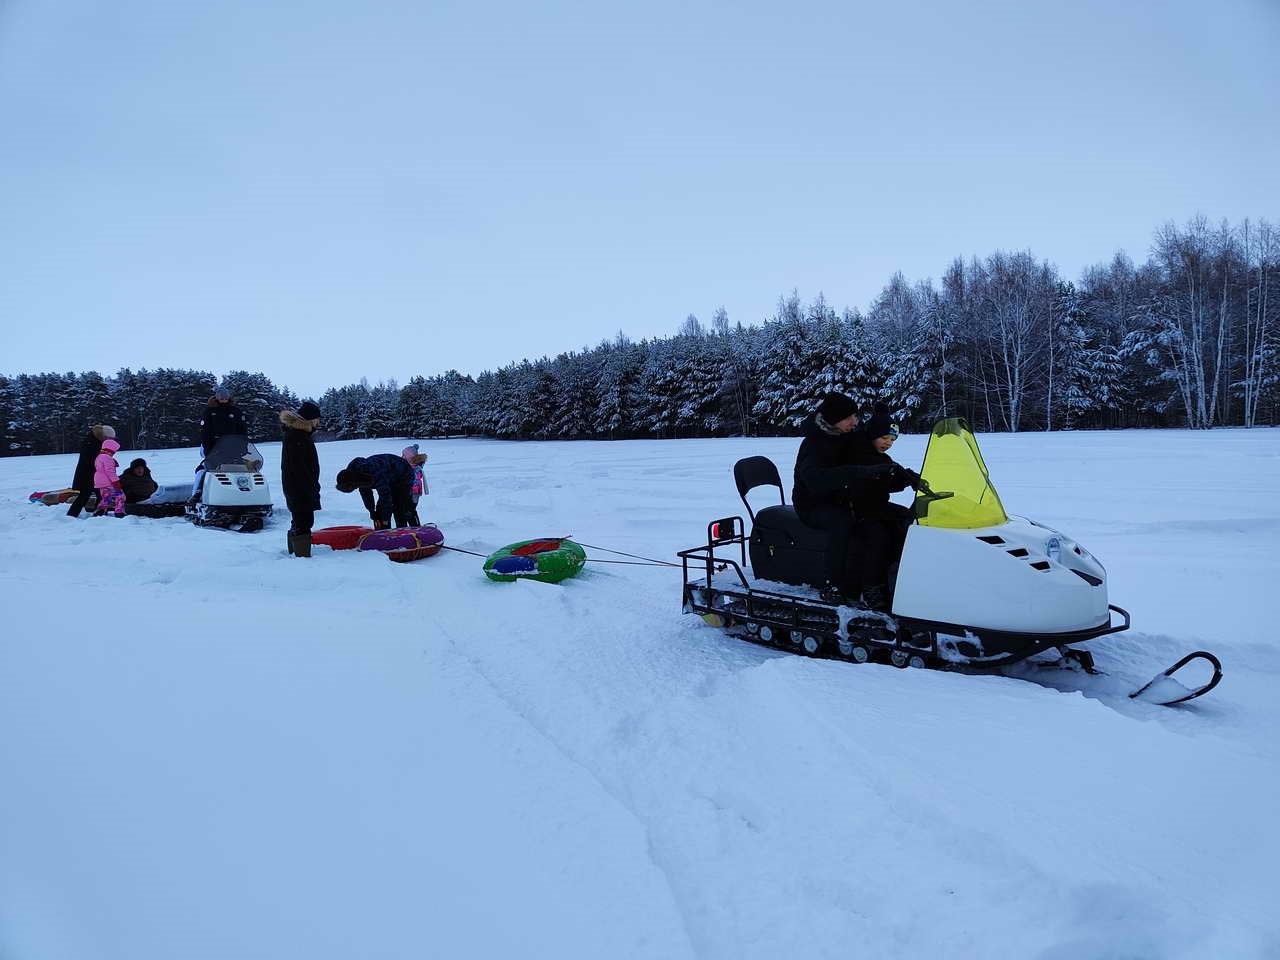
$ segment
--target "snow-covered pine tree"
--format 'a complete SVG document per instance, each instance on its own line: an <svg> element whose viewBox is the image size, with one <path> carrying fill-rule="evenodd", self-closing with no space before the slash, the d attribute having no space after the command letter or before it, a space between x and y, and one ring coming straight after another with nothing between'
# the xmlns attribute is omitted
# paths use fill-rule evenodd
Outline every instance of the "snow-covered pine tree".
<svg viewBox="0 0 1280 960"><path fill-rule="evenodd" d="M16 385L12 379L0 373L0 455L11 455L19 451L20 445L17 430L17 407L18 399Z"/></svg>
<svg viewBox="0 0 1280 960"><path fill-rule="evenodd" d="M466 433L470 409L475 388L475 381L468 375L464 375L455 370L449 370L444 374L433 379L438 405L438 411L435 418L435 431L430 436L450 436Z"/></svg>
<svg viewBox="0 0 1280 960"><path fill-rule="evenodd" d="M676 365L675 349L671 340L655 340L642 343L645 353L645 360L638 379L638 396L634 420L637 432L660 439L676 437L679 422L677 397L679 375Z"/></svg>
<svg viewBox="0 0 1280 960"><path fill-rule="evenodd" d="M725 358L724 342L720 336L702 334L677 337L673 345L673 360L675 371L673 386L676 409L675 429L678 435L689 436L717 435L723 431L724 423L721 413L721 379Z"/></svg>
<svg viewBox="0 0 1280 960"><path fill-rule="evenodd" d="M614 341L601 347L602 359L597 373L595 391L594 434L607 439L618 439L638 432L636 421L638 385L645 360L644 352L620 333Z"/></svg>
<svg viewBox="0 0 1280 960"><path fill-rule="evenodd" d="M6 455L25 455L37 452L33 443L34 427L32 413L33 396L29 391L29 377L21 374L8 381L7 410L3 425Z"/></svg>
<svg viewBox="0 0 1280 960"><path fill-rule="evenodd" d="M782 430L796 430L802 423L812 408L812 396L806 391L805 382L813 372L813 358L817 351L812 342L812 333L803 316L797 292L793 291L789 298L779 300L777 316L764 324L760 366L766 373L758 388L757 399L751 414L761 422Z"/></svg>
<svg viewBox="0 0 1280 960"><path fill-rule="evenodd" d="M803 356L804 373L799 385L798 395L791 414L791 423L797 426L814 411L823 395L829 392L838 392L850 396L862 411L870 408L881 392L883 373L874 362L868 347L866 331L861 317L849 310L840 318L826 308L825 301L820 298L811 308L807 322L810 332Z"/></svg>
<svg viewBox="0 0 1280 960"><path fill-rule="evenodd" d="M757 401L759 373L757 368L759 332L756 328L744 328L741 323L727 333L725 358L721 373L722 406L725 418L732 432L742 436L753 435L753 421L752 410Z"/></svg>
<svg viewBox="0 0 1280 960"><path fill-rule="evenodd" d="M1045 394L1045 430L1052 430L1056 426L1072 430L1094 410L1096 393L1092 378L1089 320L1082 295L1071 282L1060 282L1054 305L1047 356L1047 380Z"/></svg>

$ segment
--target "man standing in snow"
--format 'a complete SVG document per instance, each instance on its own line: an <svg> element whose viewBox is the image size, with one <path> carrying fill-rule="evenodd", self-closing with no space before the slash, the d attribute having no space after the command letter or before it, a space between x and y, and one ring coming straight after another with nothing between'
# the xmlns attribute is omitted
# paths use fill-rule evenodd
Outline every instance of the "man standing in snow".
<svg viewBox="0 0 1280 960"><path fill-rule="evenodd" d="M321 413L317 405L309 401L302 404L297 412L287 410L281 411L280 418L284 431L281 453L281 480L287 506L291 514L291 525L288 534L288 553L301 557L311 557L311 535L316 511L320 509L320 472L313 431L319 426Z"/></svg>
<svg viewBox="0 0 1280 960"><path fill-rule="evenodd" d="M411 490L413 477L412 468L402 457L391 454L377 454L372 456L355 458L337 476L337 489L342 492L351 492L358 489L376 529L389 529L393 514L397 527L413 526L414 513ZM375 506L374 491L378 494Z"/></svg>

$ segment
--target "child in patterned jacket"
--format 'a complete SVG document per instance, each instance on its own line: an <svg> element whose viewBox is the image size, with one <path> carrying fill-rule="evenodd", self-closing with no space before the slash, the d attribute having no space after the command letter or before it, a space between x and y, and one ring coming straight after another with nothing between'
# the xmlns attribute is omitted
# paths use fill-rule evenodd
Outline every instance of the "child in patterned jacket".
<svg viewBox="0 0 1280 960"><path fill-rule="evenodd" d="M419 453L419 447L416 443L404 448L401 455L411 467L413 472L411 491L415 515L415 526L419 522L416 516L418 502L421 496L428 494L429 490L424 471L424 465L428 458L426 454Z"/></svg>

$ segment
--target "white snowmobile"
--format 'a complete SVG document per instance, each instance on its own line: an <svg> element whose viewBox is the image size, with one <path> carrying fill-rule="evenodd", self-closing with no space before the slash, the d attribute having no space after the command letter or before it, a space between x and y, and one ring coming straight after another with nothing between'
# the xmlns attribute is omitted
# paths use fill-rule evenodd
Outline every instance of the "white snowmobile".
<svg viewBox="0 0 1280 960"><path fill-rule="evenodd" d="M707 545L680 552L684 569L684 609L754 641L774 644L801 653L863 662L879 659L898 665L987 672L1054 650L1062 663L1096 673L1091 653L1070 646L1129 629L1129 613L1109 603L1104 566L1082 546L1062 533L1029 520L1007 515L991 481L972 432L961 418L940 420L931 432L889 613L822 602L811 588L785 592L784 584L814 588L823 583L827 532L806 526L786 502L776 465L764 457L749 457L734 465L735 482L754 525L749 540L753 582L744 573L748 541L741 516L709 523ZM1210 691L1221 679L1221 664L1213 654L1197 650L1130 695L1166 705L1193 699ZM1204 660L1214 669L1211 679L1195 689L1184 688L1171 675L1192 661ZM782 503L753 512L746 493L759 486L778 486ZM742 565L714 551L736 545L741 551Z"/></svg>
<svg viewBox="0 0 1280 960"><path fill-rule="evenodd" d="M272 513L272 500L269 485L261 472L264 460L256 447L243 436L230 435L219 438L203 461L204 474L198 498L188 502L186 516L198 525L245 532L255 532L262 529L265 520Z"/></svg>

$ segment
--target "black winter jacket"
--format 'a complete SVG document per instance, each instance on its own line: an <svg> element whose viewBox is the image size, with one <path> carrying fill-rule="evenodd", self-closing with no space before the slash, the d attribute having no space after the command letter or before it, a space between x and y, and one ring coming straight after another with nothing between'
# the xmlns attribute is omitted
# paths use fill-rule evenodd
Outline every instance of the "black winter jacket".
<svg viewBox="0 0 1280 960"><path fill-rule="evenodd" d="M284 431L281 453L281 480L287 506L291 510L320 510L320 471L311 423L292 411L281 411L280 418Z"/></svg>
<svg viewBox="0 0 1280 960"><path fill-rule="evenodd" d="M884 511L890 502L890 494L905 489L908 484L897 463L886 453L879 452L873 445L873 438L861 430L853 432L853 463L860 466L880 469L884 475L875 482L864 485L852 499L854 510L860 517Z"/></svg>
<svg viewBox="0 0 1280 960"><path fill-rule="evenodd" d="M126 503L134 503L149 499L158 489L158 485L154 480L149 468L145 467L143 476L136 476L130 467L119 474L119 478L121 485L121 489L125 496Z"/></svg>
<svg viewBox="0 0 1280 960"><path fill-rule="evenodd" d="M825 432L812 417L804 423L802 441L796 460L792 501L801 518L814 509L830 506L849 509L856 497L883 485L892 468L886 465L860 465L855 463L857 436L856 432L836 436Z"/></svg>
<svg viewBox="0 0 1280 960"><path fill-rule="evenodd" d="M247 436L247 426L243 413L233 404L210 403L206 408L199 422L201 434L201 445L203 453L207 454L219 438L230 435Z"/></svg>
<svg viewBox="0 0 1280 960"><path fill-rule="evenodd" d="M92 490L95 470L95 460L102 447L102 437L97 428L91 428L82 440L71 486L78 491Z"/></svg>
<svg viewBox="0 0 1280 960"><path fill-rule="evenodd" d="M384 522L391 520L397 499L412 504L411 493L413 474L411 465L399 455L389 454L378 454L365 458L356 457L348 465L348 469L370 474L374 481L371 488L359 487L362 499L370 514ZM375 490L378 495L376 507L373 494Z"/></svg>

